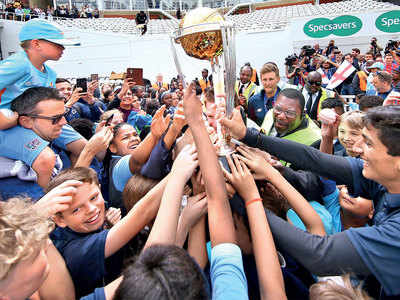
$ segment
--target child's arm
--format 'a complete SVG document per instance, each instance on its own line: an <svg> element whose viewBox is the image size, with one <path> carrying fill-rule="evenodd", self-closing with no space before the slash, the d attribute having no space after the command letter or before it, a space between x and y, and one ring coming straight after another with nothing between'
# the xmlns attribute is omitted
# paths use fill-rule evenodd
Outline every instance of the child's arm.
<svg viewBox="0 0 400 300"><path fill-rule="evenodd" d="M92 136L85 146L83 150L79 156L76 162L74 167L89 167L92 161L97 154L106 150L113 138L112 130L108 127L104 127L99 130L96 134Z"/></svg>
<svg viewBox="0 0 400 300"><path fill-rule="evenodd" d="M261 299L286 299L283 278L273 238L266 217L263 205L256 185L252 175L244 163L239 160L238 156L233 156L234 162L227 156L227 160L232 173L223 170L225 175L232 184L236 190L244 200L248 217L257 269L259 279Z"/></svg>
<svg viewBox="0 0 400 300"><path fill-rule="evenodd" d="M159 208L162 194L170 176L167 176L153 188L131 209L127 215L111 228L106 238L105 251L105 257L107 258L119 250L147 224L155 217Z"/></svg>
<svg viewBox="0 0 400 300"><path fill-rule="evenodd" d="M180 205L184 187L186 183L190 178L198 164L196 150L194 146L187 145L181 152L175 160L170 175L171 180L168 183L163 194L159 210L151 231L145 246L145 248L155 244L162 244L171 245L175 244L178 222Z"/></svg>
<svg viewBox="0 0 400 300"><path fill-rule="evenodd" d="M176 245L180 247L184 245L186 239L189 232L193 226L198 223L199 219L203 217L207 210L207 200L205 197L205 193L201 193L187 199L187 203L185 207L182 211L179 219L176 238Z"/></svg>
<svg viewBox="0 0 400 300"><path fill-rule="evenodd" d="M206 245L206 234L205 227L206 217L204 216L190 229L189 233L188 248L188 252L196 261L203 270L206 266L208 261Z"/></svg>
<svg viewBox="0 0 400 300"><path fill-rule="evenodd" d="M322 236L326 234L321 219L317 213L300 193L281 175L279 171L274 168L264 159L264 163L256 163L253 161L263 155L262 150L257 150L242 146L237 149L243 155L238 157L242 160L252 169L257 169L257 173L263 173L266 180L270 181L287 199L289 203L301 219L310 233L317 234Z"/></svg>
<svg viewBox="0 0 400 300"><path fill-rule="evenodd" d="M155 114L152 120L151 131L143 141L131 152L131 156L129 164L131 173L136 172L148 159L153 149L157 143L160 138L167 128L170 120L170 114L166 117L163 116L166 107L162 106Z"/></svg>
<svg viewBox="0 0 400 300"><path fill-rule="evenodd" d="M223 175L213 146L211 142L202 117L202 106L201 102L193 90L194 86L193 83L185 90L184 103L184 110L186 119L191 129L194 141L196 145L198 153L200 167L205 186L208 202L208 214L210 235L212 248L219 244L228 243L236 244L236 239L231 211L228 200Z"/></svg>

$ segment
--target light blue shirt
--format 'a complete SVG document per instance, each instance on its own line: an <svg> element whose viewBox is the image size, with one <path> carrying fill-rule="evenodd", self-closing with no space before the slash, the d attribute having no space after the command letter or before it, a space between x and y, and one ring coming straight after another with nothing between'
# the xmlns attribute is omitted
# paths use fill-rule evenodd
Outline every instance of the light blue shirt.
<svg viewBox="0 0 400 300"><path fill-rule="evenodd" d="M123 191L125 186L128 181L133 175L130 170L129 163L131 155L127 155L123 157L116 163L116 164L112 171L112 176L115 188L119 191L121 192Z"/></svg>
<svg viewBox="0 0 400 300"><path fill-rule="evenodd" d="M10 108L12 101L26 90L30 88L39 86L46 87L55 87L55 83L57 75L53 70L44 64L44 72L40 71L33 66L24 50L17 53L0 62L0 109L5 108Z"/></svg>
<svg viewBox="0 0 400 300"><path fill-rule="evenodd" d="M342 231L342 226L340 212L341 206L340 208L339 197L339 191L336 187L336 190L332 193L323 197L324 206L328 211L332 217L333 233L337 233Z"/></svg>
<svg viewBox="0 0 400 300"><path fill-rule="evenodd" d="M212 287L212 300L225 300L248 299L248 290L246 277L244 271L242 257L240 248L234 244L226 243L224 244L220 244L212 248L211 259L211 268L210 272Z"/></svg>

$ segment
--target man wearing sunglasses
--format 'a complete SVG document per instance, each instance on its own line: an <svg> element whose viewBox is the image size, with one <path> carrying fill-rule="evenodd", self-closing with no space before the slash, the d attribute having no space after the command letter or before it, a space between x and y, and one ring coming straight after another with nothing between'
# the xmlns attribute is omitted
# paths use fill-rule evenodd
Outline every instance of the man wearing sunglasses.
<svg viewBox="0 0 400 300"><path fill-rule="evenodd" d="M69 145L76 142L76 134L70 134L64 131L62 137L63 126L67 124L65 116L64 98L60 95L56 89L44 87L35 87L27 90L12 101L11 110L19 114L19 125L6 130L4 135L7 140L1 142L2 150L6 157L16 160L22 160L36 172L36 181L39 186L46 187L47 184L54 172L54 168L60 169L62 165L60 158L56 153L60 153L64 150L70 150ZM17 147L20 140L29 141L21 147Z"/></svg>
<svg viewBox="0 0 400 300"><path fill-rule="evenodd" d="M321 106L323 101L328 98L333 98L335 95L335 93L327 90L321 86L322 82L322 77L320 73L313 71L308 74L307 77L306 84L304 88L302 93L306 101L305 106L305 110L309 117L314 120L317 120L319 112L321 111Z"/></svg>
<svg viewBox="0 0 400 300"><path fill-rule="evenodd" d="M305 101L301 92L295 89L288 88L283 90L278 94L276 102L273 109L269 110L261 127L262 132L269 136L273 136L298 142L310 146L318 148L321 140L321 133L319 127L304 113L304 105Z"/></svg>

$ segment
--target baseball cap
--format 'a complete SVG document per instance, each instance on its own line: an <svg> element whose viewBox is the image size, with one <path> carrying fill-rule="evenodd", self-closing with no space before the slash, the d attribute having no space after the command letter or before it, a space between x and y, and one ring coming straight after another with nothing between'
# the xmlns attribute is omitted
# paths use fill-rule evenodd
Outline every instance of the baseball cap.
<svg viewBox="0 0 400 300"><path fill-rule="evenodd" d="M368 67L365 68L369 69L373 69L374 68L382 70L384 69L384 67L383 63L379 62L375 62L374 64Z"/></svg>
<svg viewBox="0 0 400 300"><path fill-rule="evenodd" d="M76 37L65 37L63 32L57 25L46 20L40 19L34 19L25 23L21 30L19 34L19 41L21 42L29 40L38 39L42 39L64 46L79 46L81 41Z"/></svg>

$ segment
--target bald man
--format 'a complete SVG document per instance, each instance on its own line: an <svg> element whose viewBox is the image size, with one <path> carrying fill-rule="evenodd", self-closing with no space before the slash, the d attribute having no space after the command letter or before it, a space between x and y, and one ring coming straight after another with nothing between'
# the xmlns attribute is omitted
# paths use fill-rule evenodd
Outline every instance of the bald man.
<svg viewBox="0 0 400 300"><path fill-rule="evenodd" d="M321 86L322 84L322 77L320 73L314 71L307 74L306 84L302 92L304 97L306 101L305 106L305 110L311 119L316 120L318 119L318 115L321 109L322 102L328 98L334 97L335 93L331 91L327 90Z"/></svg>

